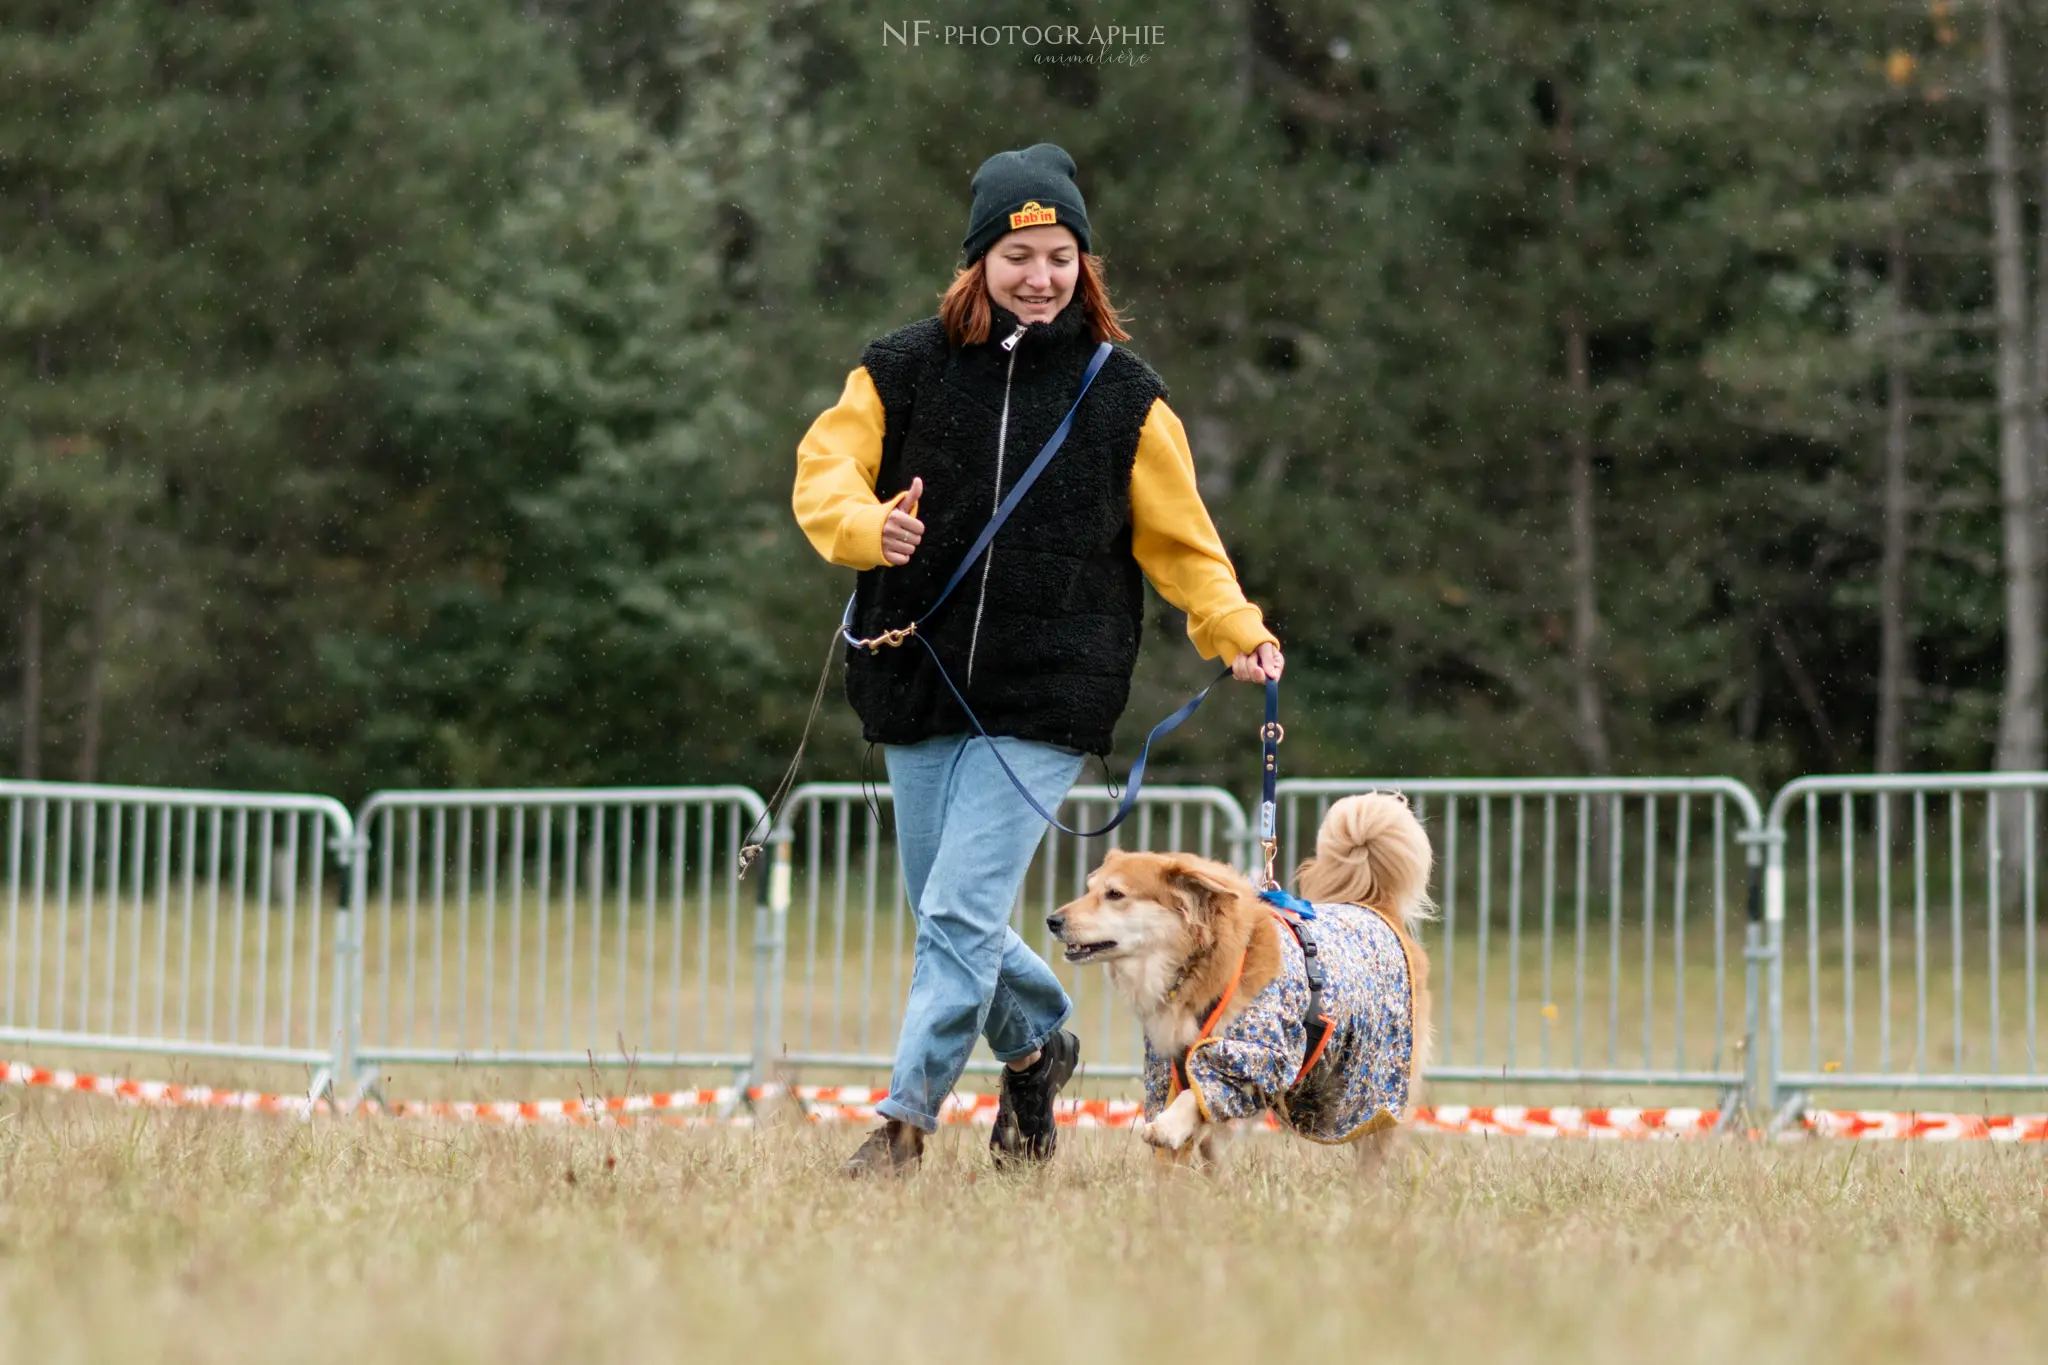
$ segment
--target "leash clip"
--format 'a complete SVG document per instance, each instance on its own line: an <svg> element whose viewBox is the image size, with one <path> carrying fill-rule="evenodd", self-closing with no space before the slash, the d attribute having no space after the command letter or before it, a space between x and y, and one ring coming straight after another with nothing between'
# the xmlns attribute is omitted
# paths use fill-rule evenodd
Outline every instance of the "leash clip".
<svg viewBox="0 0 2048 1365"><path fill-rule="evenodd" d="M887 631L877 636L866 639L858 639L853 642L857 648L866 648L871 653L878 654L883 647L899 647L917 633L917 623L913 622L904 627Z"/></svg>

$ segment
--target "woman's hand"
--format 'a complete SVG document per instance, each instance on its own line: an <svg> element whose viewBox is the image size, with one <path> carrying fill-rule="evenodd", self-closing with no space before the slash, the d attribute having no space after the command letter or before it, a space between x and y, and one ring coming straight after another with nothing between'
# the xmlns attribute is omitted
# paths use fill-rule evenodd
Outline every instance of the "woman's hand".
<svg viewBox="0 0 2048 1365"><path fill-rule="evenodd" d="M924 532L924 524L914 515L922 493L922 478L914 478L904 498L887 514L882 533L882 551L885 562L891 566L900 566L908 562L920 543Z"/></svg>
<svg viewBox="0 0 2048 1365"><path fill-rule="evenodd" d="M1232 674L1239 681L1262 683L1270 679L1276 681L1280 679L1284 666L1284 659L1279 648L1271 643L1263 643L1253 653L1236 656L1231 665Z"/></svg>

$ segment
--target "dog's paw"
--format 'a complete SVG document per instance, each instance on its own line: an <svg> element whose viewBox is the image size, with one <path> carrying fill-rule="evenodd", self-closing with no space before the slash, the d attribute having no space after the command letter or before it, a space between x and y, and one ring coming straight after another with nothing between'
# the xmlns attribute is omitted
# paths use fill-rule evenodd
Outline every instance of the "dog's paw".
<svg viewBox="0 0 2048 1365"><path fill-rule="evenodd" d="M1169 1151L1173 1149L1173 1145L1160 1133L1158 1123L1141 1118L1132 1123L1132 1132L1141 1142L1158 1149Z"/></svg>
<svg viewBox="0 0 2048 1365"><path fill-rule="evenodd" d="M1194 1136L1199 1123L1199 1113L1192 1101L1192 1095L1186 1092L1154 1119L1138 1119L1132 1129L1140 1140L1150 1146L1169 1152L1178 1152L1187 1146Z"/></svg>

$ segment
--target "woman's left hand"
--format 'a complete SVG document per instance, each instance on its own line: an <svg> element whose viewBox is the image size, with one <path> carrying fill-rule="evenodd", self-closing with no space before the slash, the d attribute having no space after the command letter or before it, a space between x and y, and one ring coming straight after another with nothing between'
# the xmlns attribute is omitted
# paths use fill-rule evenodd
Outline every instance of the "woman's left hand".
<svg viewBox="0 0 2048 1365"><path fill-rule="evenodd" d="M1239 681L1262 683L1270 679L1276 681L1280 679L1284 666L1284 658L1278 646L1271 643L1263 643L1253 653L1236 656L1231 665L1232 674Z"/></svg>

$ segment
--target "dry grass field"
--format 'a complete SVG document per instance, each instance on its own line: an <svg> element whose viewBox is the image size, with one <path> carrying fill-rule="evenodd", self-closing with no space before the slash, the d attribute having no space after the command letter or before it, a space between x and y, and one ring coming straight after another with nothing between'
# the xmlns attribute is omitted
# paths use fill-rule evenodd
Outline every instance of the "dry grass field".
<svg viewBox="0 0 2048 1365"><path fill-rule="evenodd" d="M231 1115L123 1110L96 1101L0 1094L0 1354L17 1360L656 1360L839 1361L1296 1360L1666 1362L2041 1360L2048 1335L2048 1164L2038 1149L1826 1145L1513 1143L1409 1138L1379 1181L1360 1181L1346 1154L1264 1137L1242 1143L1226 1175L1162 1177L1125 1133L1072 1134L1049 1172L1008 1178L989 1169L978 1130L948 1130L912 1182L853 1186L835 1172L852 1130L490 1130L386 1121L297 1122Z"/></svg>

